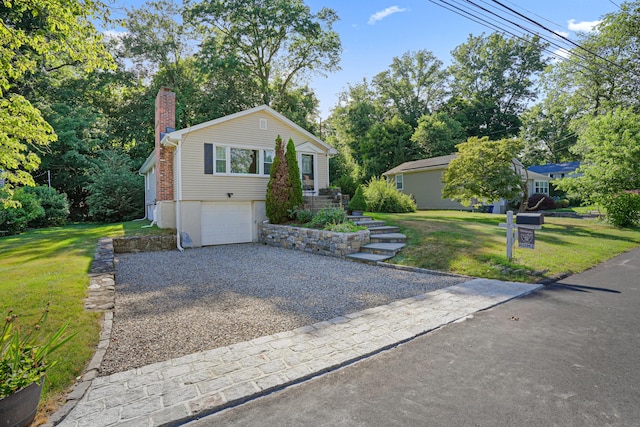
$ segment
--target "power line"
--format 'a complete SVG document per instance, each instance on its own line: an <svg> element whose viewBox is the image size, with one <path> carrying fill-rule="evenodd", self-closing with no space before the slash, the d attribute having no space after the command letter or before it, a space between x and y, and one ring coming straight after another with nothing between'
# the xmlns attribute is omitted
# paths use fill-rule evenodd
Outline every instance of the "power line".
<svg viewBox="0 0 640 427"><path fill-rule="evenodd" d="M575 61L576 65L594 74L601 74L596 70L590 68L586 63L599 68L604 67L603 63L593 63L590 59L594 57L628 72L626 68L621 65L607 59L569 39L563 35L536 21L497 0L490 0L495 4L500 5L503 9L488 4L483 0L478 0L495 9L494 11L479 5L471 0L463 0L477 9L473 12L461 5L460 0L428 0L432 3L447 10L495 31L501 32L531 43L529 39L523 36L528 34L535 35L550 45L575 57L581 61ZM505 13L515 18L532 24L549 32L553 35L552 39L528 27L522 23L515 22L504 16ZM560 60L566 60L567 57L543 47L543 51ZM496 22L496 19L486 15L483 11L505 22ZM559 42L568 43L565 45L559 44ZM553 24L559 27L557 23Z"/></svg>
<svg viewBox="0 0 640 427"><path fill-rule="evenodd" d="M574 46L596 57L622 69L623 71L628 72L628 70L621 66L621 65L609 60L608 59L597 54L575 42L563 35L553 31L547 27L532 19L524 15L505 5L497 0L490 0L508 10L512 11L528 21L539 27L544 29L549 32L559 37ZM474 3L469 0L466 0L472 3Z"/></svg>

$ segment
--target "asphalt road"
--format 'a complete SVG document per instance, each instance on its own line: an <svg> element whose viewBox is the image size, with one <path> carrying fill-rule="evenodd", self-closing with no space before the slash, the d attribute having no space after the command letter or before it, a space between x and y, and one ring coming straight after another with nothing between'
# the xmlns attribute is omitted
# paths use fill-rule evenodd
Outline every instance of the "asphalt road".
<svg viewBox="0 0 640 427"><path fill-rule="evenodd" d="M640 426L640 249L636 249L584 273L572 276L539 292L480 313L463 322L448 326L368 359L334 372L192 423L189 427L220 426L591 426Z"/></svg>

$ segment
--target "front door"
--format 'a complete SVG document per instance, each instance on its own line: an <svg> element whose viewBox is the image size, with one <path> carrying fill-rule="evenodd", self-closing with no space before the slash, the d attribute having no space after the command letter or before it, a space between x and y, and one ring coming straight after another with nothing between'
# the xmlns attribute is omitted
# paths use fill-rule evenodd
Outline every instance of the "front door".
<svg viewBox="0 0 640 427"><path fill-rule="evenodd" d="M301 172L302 188L304 193L311 194L315 194L316 188L315 183L316 179L315 175L314 154L306 154L302 153L301 156L301 166L300 168Z"/></svg>

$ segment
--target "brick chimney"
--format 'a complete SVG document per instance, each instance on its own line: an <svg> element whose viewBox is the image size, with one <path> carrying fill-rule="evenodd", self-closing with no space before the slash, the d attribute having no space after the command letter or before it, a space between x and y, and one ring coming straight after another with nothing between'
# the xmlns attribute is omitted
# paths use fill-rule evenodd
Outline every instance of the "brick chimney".
<svg viewBox="0 0 640 427"><path fill-rule="evenodd" d="M155 103L155 142L156 164L156 201L169 201L174 200L173 167L173 154L174 148L170 146L161 146L160 142L164 134L175 130L175 113L176 109L175 98L175 93L169 88L162 86L157 95Z"/></svg>

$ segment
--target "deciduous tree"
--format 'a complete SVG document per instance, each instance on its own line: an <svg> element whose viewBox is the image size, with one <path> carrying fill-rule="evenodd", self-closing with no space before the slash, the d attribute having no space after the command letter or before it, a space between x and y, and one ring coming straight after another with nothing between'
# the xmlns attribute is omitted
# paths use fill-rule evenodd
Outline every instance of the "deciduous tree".
<svg viewBox="0 0 640 427"><path fill-rule="evenodd" d="M513 139L504 139L493 142L486 137L479 138L471 137L467 141L457 145L457 156L450 163L443 175L443 197L457 200L465 206L469 206L483 202L495 202L501 199L512 200L520 199L520 211L526 210L528 199L528 192L526 180L526 171L516 158L522 147L521 141Z"/></svg>
<svg viewBox="0 0 640 427"><path fill-rule="evenodd" d="M592 119L572 150L583 159L581 166L577 171L581 176L566 178L555 182L558 188L581 196L586 201L599 204L605 207L619 205L615 199L626 191L635 191L640 189L640 116L629 109L624 110L620 109L605 115Z"/></svg>
<svg viewBox="0 0 640 427"><path fill-rule="evenodd" d="M274 100L283 96L294 83L306 74L337 71L341 50L340 36L331 27L338 17L334 10L324 7L314 14L302 0L273 0L268 2L256 0L230 0L225 1L189 2L191 16L200 27L207 30L200 54L201 59L210 67L228 67L241 68L256 84L264 104L271 105Z"/></svg>

